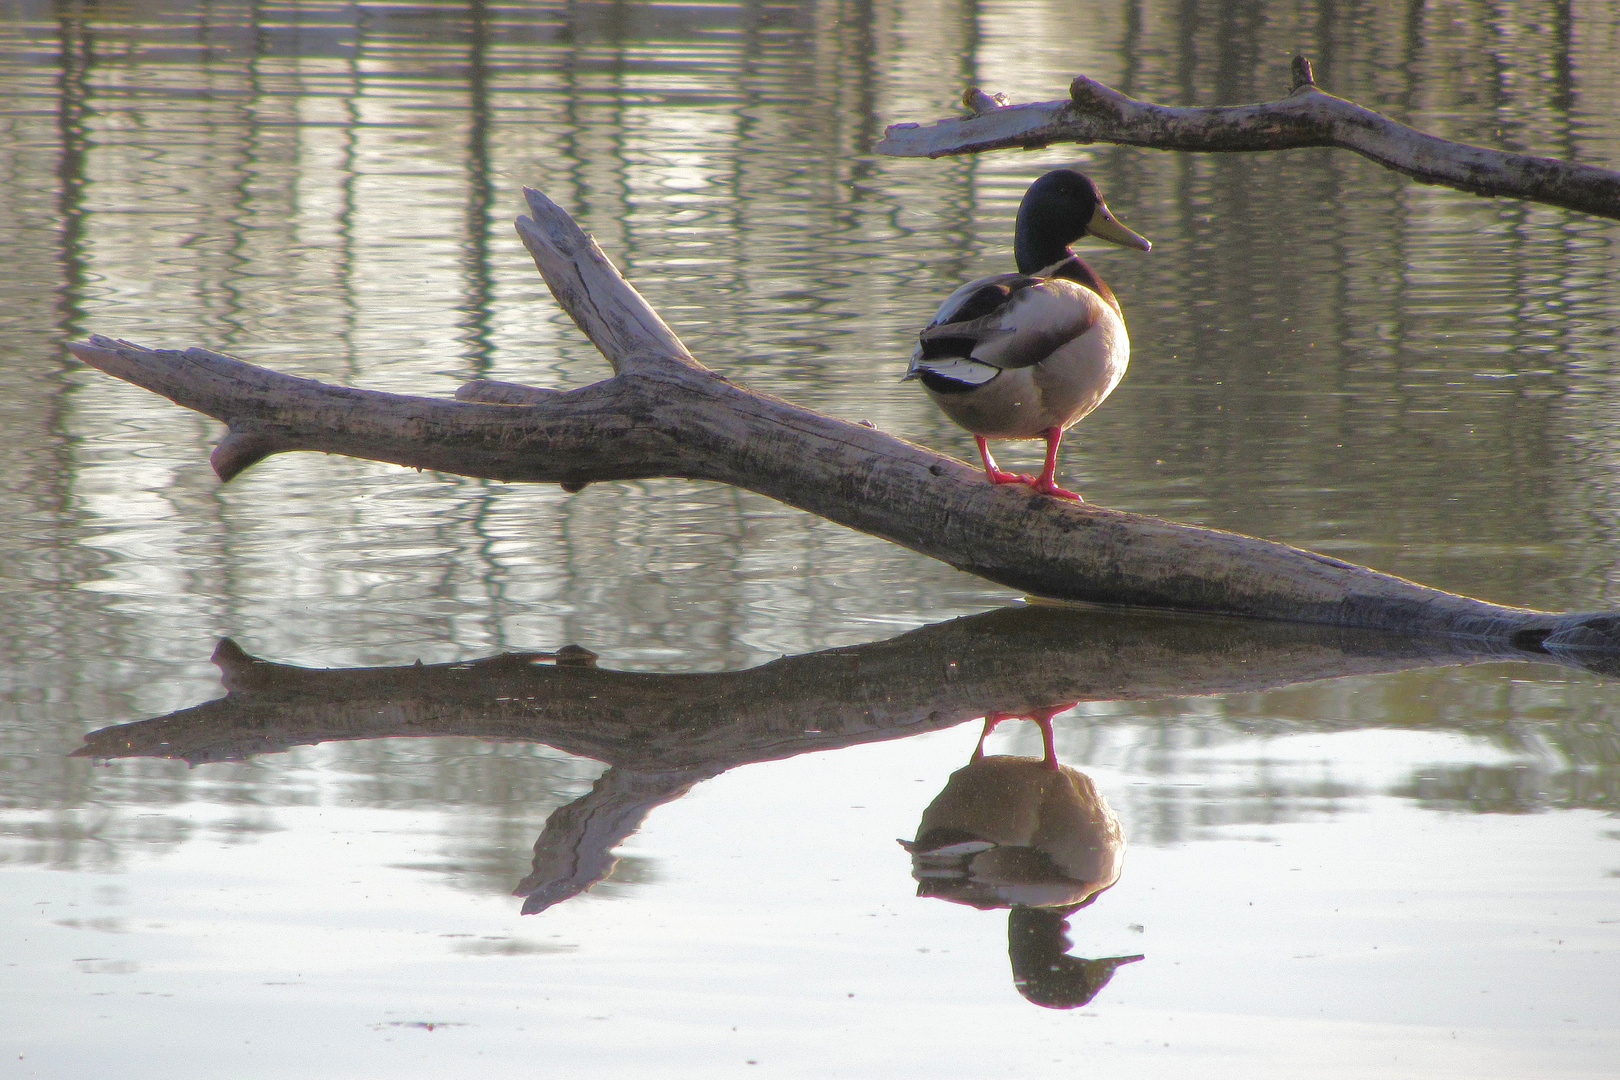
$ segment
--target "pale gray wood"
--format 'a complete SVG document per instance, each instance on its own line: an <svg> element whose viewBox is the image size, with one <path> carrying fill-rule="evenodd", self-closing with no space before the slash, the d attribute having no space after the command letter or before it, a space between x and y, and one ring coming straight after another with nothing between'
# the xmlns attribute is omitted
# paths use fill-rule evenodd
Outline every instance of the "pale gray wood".
<svg viewBox="0 0 1620 1080"><path fill-rule="evenodd" d="M868 427L835 419L735 385L691 359L682 344L560 207L532 192L525 239L568 310L620 372L607 380L564 393L480 381L465 388L461 402L359 390L288 376L203 349L157 350L99 336L68 347L84 362L224 422L230 428L211 459L225 481L272 453L313 450L504 481L555 482L574 492L591 482L678 476L744 487L1033 595L1056 599L1510 641L1526 647L1611 649L1620 644L1615 617L1556 614L1498 605L1433 589L1330 557L1251 537L1041 496L1020 485L991 486L975 467Z"/></svg>
<svg viewBox="0 0 1620 1080"><path fill-rule="evenodd" d="M1284 99L1255 104L1208 107L1170 107L1134 99L1083 75L1072 80L1069 99L1004 106L976 87L963 96L973 116L944 119L931 124L902 123L890 126L874 150L884 155L931 158L1009 148L1038 148L1062 142L1134 145L1166 150L1209 152L1262 151L1324 146L1346 148L1420 181L1483 195L1516 197L1574 209L1603 217L1620 218L1620 172L1537 156L1511 153L1438 138L1316 88L1306 61L1295 58L1295 89Z"/></svg>
<svg viewBox="0 0 1620 1080"><path fill-rule="evenodd" d="M532 216L517 218L516 229L556 299L621 375L661 368L673 362L701 369L679 338L621 274L591 237L584 233L570 215L537 189L523 188Z"/></svg>

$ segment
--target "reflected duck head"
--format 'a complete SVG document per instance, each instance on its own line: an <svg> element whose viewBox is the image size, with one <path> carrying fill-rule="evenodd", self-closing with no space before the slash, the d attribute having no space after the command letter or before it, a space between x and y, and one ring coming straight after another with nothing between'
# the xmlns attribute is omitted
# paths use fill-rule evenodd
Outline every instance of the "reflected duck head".
<svg viewBox="0 0 1620 1080"><path fill-rule="evenodd" d="M1009 914L1009 950L1015 986L1026 999L1045 1008L1070 1009L1086 1005L1105 987L1119 967L1145 959L1141 954L1093 959L1066 955L1071 943L1067 936L1067 911L1039 908L1015 908Z"/></svg>

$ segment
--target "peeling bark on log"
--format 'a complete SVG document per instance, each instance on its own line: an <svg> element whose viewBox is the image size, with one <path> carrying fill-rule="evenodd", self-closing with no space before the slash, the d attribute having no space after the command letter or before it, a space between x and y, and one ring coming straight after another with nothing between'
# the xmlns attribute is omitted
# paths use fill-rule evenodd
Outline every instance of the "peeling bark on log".
<svg viewBox="0 0 1620 1080"><path fill-rule="evenodd" d="M615 377L567 393L491 382L469 383L453 401L342 388L278 373L201 349L167 352L100 337L68 347L84 362L222 421L230 429L211 457L224 481L274 452L314 450L505 481L555 482L572 491L592 482L666 476L715 481L746 488L1030 594L1053 599L1478 638L1543 649L1613 649L1620 645L1620 616L1556 614L1501 606L1444 592L1322 555L1255 538L1040 496L1020 485L993 486L974 467L880 432L743 389L701 365L567 214L539 192L527 190L532 218L518 219L519 233L556 297L614 366Z"/></svg>
<svg viewBox="0 0 1620 1080"><path fill-rule="evenodd" d="M1521 198L1620 220L1620 172L1542 157L1506 152L1438 138L1316 88L1305 58L1295 57L1293 92L1281 100L1237 106L1171 107L1136 100L1083 75L1072 80L1069 100L1010 105L973 87L962 99L973 115L924 125L905 123L890 126L874 150L892 156L933 158L1008 148L1037 149L1056 143L1108 143L1193 152L1251 152L1313 147L1346 148L1424 183L1441 185L1481 195Z"/></svg>

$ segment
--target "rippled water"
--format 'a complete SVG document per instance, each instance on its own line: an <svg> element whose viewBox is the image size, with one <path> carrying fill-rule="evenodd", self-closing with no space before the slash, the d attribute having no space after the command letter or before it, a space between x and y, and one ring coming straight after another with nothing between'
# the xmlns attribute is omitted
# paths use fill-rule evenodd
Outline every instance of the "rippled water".
<svg viewBox="0 0 1620 1080"><path fill-rule="evenodd" d="M207 469L214 424L69 360L63 342L97 332L180 348L195 343L299 374L375 389L446 395L478 375L566 388L599 379L607 368L547 295L511 230L521 185L541 188L571 211L682 335L699 359L760 389L960 455L973 448L913 387L897 380L917 327L961 280L1008 266L1018 196L1033 175L1080 160L1154 252L1097 251L1134 343L1131 372L1112 399L1074 431L1063 468L1093 502L1297 543L1487 600L1558 609L1616 608L1620 432L1612 350L1620 303L1613 223L1417 185L1347 153L1199 157L1108 147L897 161L871 152L883 126L951 112L967 85L1046 100L1079 72L1165 103L1237 103L1281 96L1296 49L1326 88L1442 135L1604 165L1620 162L1615 4L12 4L0 12L0 1061L15 1076L444 1076L489 1064L504 1071L596 1075L1608 1076L1620 1051L1620 688L1605 674L1446 651L1440 647L1105 614L1014 613L937 626L1019 601L1005 590L751 494L696 482L594 484L578 496L305 454L275 457L222 487ZM1055 721L1057 760L1088 774L1117 814L1129 845L1120 882L1068 919L1072 958L1141 956L1071 1010L1032 1006L1017 988L1007 914L918 897L907 852L924 810L972 753L985 712L1068 705ZM69 756L92 731L187 711L157 738L104 764ZM529 917L513 895L561 878L551 842L611 876ZM453 666L512 651L588 648L597 666L521 661L501 678ZM1040 756L1033 724L1004 724L990 753Z"/></svg>

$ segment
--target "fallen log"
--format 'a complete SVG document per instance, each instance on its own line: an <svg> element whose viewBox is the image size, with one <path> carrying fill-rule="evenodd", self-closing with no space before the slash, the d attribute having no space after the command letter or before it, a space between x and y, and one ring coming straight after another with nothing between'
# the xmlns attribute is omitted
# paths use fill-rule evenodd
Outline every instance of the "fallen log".
<svg viewBox="0 0 1620 1080"><path fill-rule="evenodd" d="M1620 220L1620 172L1544 157L1500 151L1432 136L1317 88L1308 60L1298 55L1293 60L1293 90L1281 100L1235 106L1173 107L1137 100L1083 75L1072 80L1069 99L1012 105L972 87L962 99L973 115L928 124L903 123L890 126L874 151L892 156L933 158L1009 148L1036 149L1063 142L1120 144L1190 152L1252 152L1314 147L1346 148L1417 180L1482 195L1522 198Z"/></svg>
<svg viewBox="0 0 1620 1080"><path fill-rule="evenodd" d="M675 335L567 213L536 190L525 190L532 216L518 219L517 229L557 299L614 366L614 377L568 392L481 380L461 387L455 401L344 388L278 373L203 349L157 350L99 336L68 347L80 360L223 422L228 430L210 459L224 481L273 453L310 449L495 480L553 482L575 492L592 482L657 477L709 480L743 487L914 550L1004 586L1051 599L1467 637L1527 648L1612 650L1620 646L1620 616L1560 614L1503 606L1434 589L1348 562L1261 539L1037 495L1022 485L990 486L973 466L877 431L742 388L697 362Z"/></svg>

